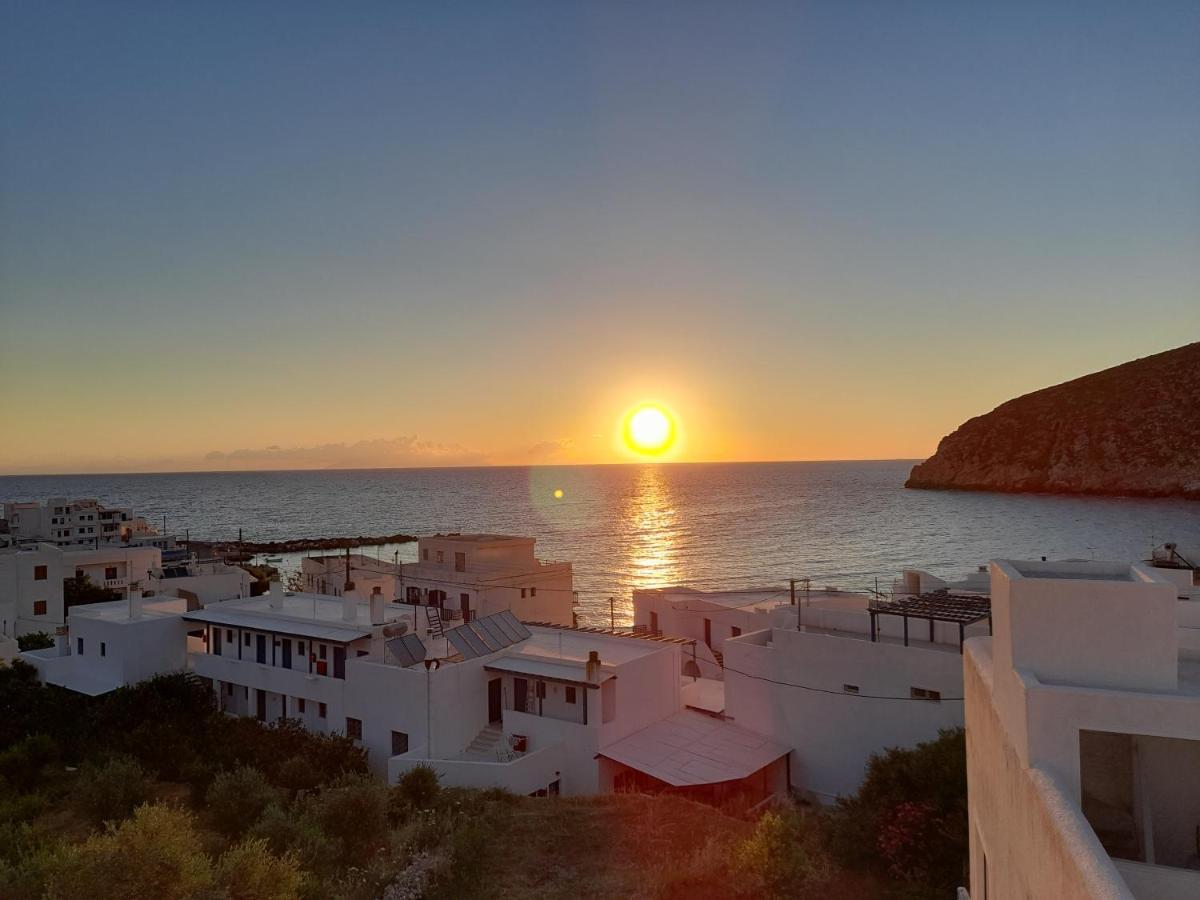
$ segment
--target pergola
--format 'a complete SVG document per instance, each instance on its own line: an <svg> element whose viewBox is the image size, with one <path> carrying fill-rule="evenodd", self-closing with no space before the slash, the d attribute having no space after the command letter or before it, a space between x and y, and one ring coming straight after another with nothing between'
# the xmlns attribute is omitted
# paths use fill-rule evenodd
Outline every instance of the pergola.
<svg viewBox="0 0 1200 900"><path fill-rule="evenodd" d="M877 617L884 615L900 616L903 620L904 646L909 645L909 618L928 620L929 642L934 642L934 623L941 621L958 625L960 654L962 650L966 627L986 619L990 635L992 626L991 620L990 597L978 595L953 594L943 589L893 600L873 599L867 608L871 618L871 640L876 642L878 633Z"/></svg>

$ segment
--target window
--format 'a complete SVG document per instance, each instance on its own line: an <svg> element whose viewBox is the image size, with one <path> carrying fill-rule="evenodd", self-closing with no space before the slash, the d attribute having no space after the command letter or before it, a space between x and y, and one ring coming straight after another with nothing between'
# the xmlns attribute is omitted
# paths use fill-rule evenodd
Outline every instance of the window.
<svg viewBox="0 0 1200 900"><path fill-rule="evenodd" d="M232 629L226 629L225 634L225 639L227 643L233 643L233 634Z"/></svg>
<svg viewBox="0 0 1200 900"><path fill-rule="evenodd" d="M231 683L226 683L226 692L227 696L232 697L234 690L234 685Z"/></svg>
<svg viewBox="0 0 1200 900"><path fill-rule="evenodd" d="M356 718L347 717L346 722L346 735L353 740L362 740L362 721Z"/></svg>
<svg viewBox="0 0 1200 900"><path fill-rule="evenodd" d="M243 642L244 646L249 647L251 642L251 637L249 633L243 633Z"/></svg>
<svg viewBox="0 0 1200 900"><path fill-rule="evenodd" d="M845 683L842 688L845 693L852 694L859 694L860 690L859 686L854 684Z"/></svg>
<svg viewBox="0 0 1200 900"><path fill-rule="evenodd" d="M35 616L47 615L47 601L43 600L35 600L33 606L33 611Z"/></svg>
<svg viewBox="0 0 1200 900"><path fill-rule="evenodd" d="M391 731L391 747L393 756L407 753L409 748L409 739L407 734L403 732Z"/></svg>
<svg viewBox="0 0 1200 900"><path fill-rule="evenodd" d="M429 558L429 553L428 549L422 549L422 559L427 562Z"/></svg>
<svg viewBox="0 0 1200 900"><path fill-rule="evenodd" d="M444 563L444 550L436 550L436 563Z"/></svg>
<svg viewBox="0 0 1200 900"><path fill-rule="evenodd" d="M915 687L910 687L910 697L913 699L920 699L935 702L940 702L941 696L939 691Z"/></svg>
<svg viewBox="0 0 1200 900"><path fill-rule="evenodd" d="M105 658L106 654L106 642L100 642L100 656Z"/></svg>
<svg viewBox="0 0 1200 900"><path fill-rule="evenodd" d="M297 710L300 714L304 714L306 707L306 702L304 698L297 698Z"/></svg>
<svg viewBox="0 0 1200 900"><path fill-rule="evenodd" d="M327 704L321 701L318 705L318 716L321 718L326 718L327 714Z"/></svg>
<svg viewBox="0 0 1200 900"><path fill-rule="evenodd" d="M80 656L84 654L84 638L77 638L77 652Z"/></svg>
<svg viewBox="0 0 1200 900"><path fill-rule="evenodd" d="M38 565L34 567L34 580L39 581L48 579L48 567L45 565Z"/></svg>
<svg viewBox="0 0 1200 900"><path fill-rule="evenodd" d="M733 625L731 628L731 637L739 637L742 633L742 629Z"/></svg>
<svg viewBox="0 0 1200 900"><path fill-rule="evenodd" d="M321 661L327 659L327 645L321 643L318 648L318 657Z"/></svg>
<svg viewBox="0 0 1200 900"><path fill-rule="evenodd" d="M650 630L655 633L659 632L658 616L657 612L651 611L650 614Z"/></svg>
<svg viewBox="0 0 1200 900"><path fill-rule="evenodd" d="M536 597L536 593L537 589L536 587L531 587L530 590L530 596L532 597Z"/></svg>
<svg viewBox="0 0 1200 900"><path fill-rule="evenodd" d="M304 642L300 641L296 643L298 649L297 651L299 655L303 655L305 652L305 646Z"/></svg>
<svg viewBox="0 0 1200 900"><path fill-rule="evenodd" d="M574 704L577 702L576 687L572 686L567 686L565 689L565 699L568 704Z"/></svg>
<svg viewBox="0 0 1200 900"><path fill-rule="evenodd" d="M104 576L106 580L116 579L118 577L117 570L117 566L109 566L105 568L105 574Z"/></svg>
<svg viewBox="0 0 1200 900"><path fill-rule="evenodd" d="M466 567L466 556L465 552L455 552L454 557L454 563L455 571L460 572L464 572Z"/></svg>
<svg viewBox="0 0 1200 900"><path fill-rule="evenodd" d="M526 598L526 589L521 587L520 596L522 599Z"/></svg>

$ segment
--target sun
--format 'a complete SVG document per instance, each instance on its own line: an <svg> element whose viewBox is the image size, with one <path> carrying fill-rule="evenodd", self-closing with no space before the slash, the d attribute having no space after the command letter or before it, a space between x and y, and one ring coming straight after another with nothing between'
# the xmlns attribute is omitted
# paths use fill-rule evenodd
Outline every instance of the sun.
<svg viewBox="0 0 1200 900"><path fill-rule="evenodd" d="M656 455L664 453L673 445L676 435L676 425L670 413L657 404L648 403L637 406L626 415L624 426L624 437L627 447L634 452L645 455Z"/></svg>

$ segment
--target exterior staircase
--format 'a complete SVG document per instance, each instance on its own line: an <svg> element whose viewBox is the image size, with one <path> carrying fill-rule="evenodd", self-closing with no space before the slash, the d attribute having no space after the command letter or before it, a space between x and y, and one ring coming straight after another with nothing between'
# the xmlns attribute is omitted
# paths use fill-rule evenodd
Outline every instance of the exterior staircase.
<svg viewBox="0 0 1200 900"><path fill-rule="evenodd" d="M492 723L481 730L467 747L463 754L463 758L485 758L491 760L496 759L498 750L504 749L503 740L503 733L500 723Z"/></svg>
<svg viewBox="0 0 1200 900"><path fill-rule="evenodd" d="M721 668L724 669L724 664L723 653L715 648L711 651L716 661Z"/></svg>
<svg viewBox="0 0 1200 900"><path fill-rule="evenodd" d="M431 635L435 635L444 638L445 634L440 609L435 606L430 606L425 608L428 627Z"/></svg>

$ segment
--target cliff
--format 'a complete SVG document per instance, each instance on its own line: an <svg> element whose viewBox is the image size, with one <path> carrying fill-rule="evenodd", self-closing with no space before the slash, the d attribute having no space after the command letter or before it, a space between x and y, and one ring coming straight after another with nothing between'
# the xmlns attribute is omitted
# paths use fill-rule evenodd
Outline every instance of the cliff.
<svg viewBox="0 0 1200 900"><path fill-rule="evenodd" d="M991 412L968 421L941 441L934 456L913 468L905 487L915 488L1122 495L1200 499L1200 341L1092 374L1008 401Z"/></svg>

